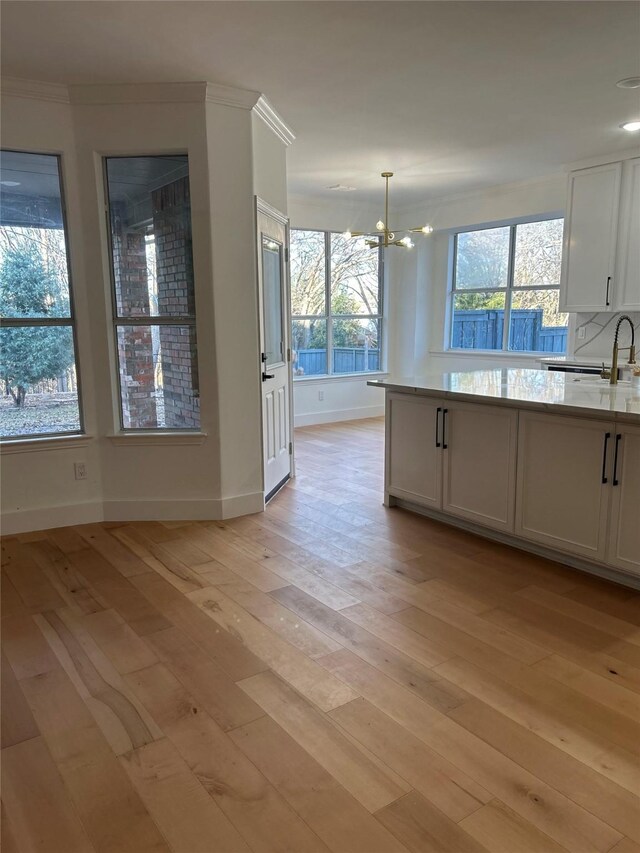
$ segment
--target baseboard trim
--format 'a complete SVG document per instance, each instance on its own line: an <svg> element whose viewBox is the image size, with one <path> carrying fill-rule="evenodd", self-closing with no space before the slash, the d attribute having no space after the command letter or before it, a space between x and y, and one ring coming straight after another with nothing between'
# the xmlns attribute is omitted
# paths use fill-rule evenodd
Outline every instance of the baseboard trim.
<svg viewBox="0 0 640 853"><path fill-rule="evenodd" d="M39 530L105 521L140 521L220 520L262 512L264 508L264 496L261 491L222 499L182 500L156 500L100 501L3 513L0 517L0 530L3 535L12 535Z"/></svg>
<svg viewBox="0 0 640 853"><path fill-rule="evenodd" d="M254 492L223 499L220 502L220 512L219 519L225 519L263 512L265 507L264 492Z"/></svg>
<svg viewBox="0 0 640 853"><path fill-rule="evenodd" d="M264 507L264 495L260 492L221 499L110 501L104 503L104 521L191 520L219 520L263 511Z"/></svg>
<svg viewBox="0 0 640 853"><path fill-rule="evenodd" d="M0 531L4 536L73 525L93 523L103 520L103 506L101 501L80 503L3 513L0 518Z"/></svg>
<svg viewBox="0 0 640 853"><path fill-rule="evenodd" d="M294 424L296 428L300 427L331 423L383 416L385 413L385 405L380 405L347 409L332 410L323 412L316 412L298 415L294 415Z"/></svg>
<svg viewBox="0 0 640 853"><path fill-rule="evenodd" d="M417 504L388 495L388 505L405 509L477 535L481 537L509 545L520 550L540 556L567 567L583 571L604 579L635 589L640 591L640 578L598 563L594 563L569 554L559 552L520 538L516 536L481 526L436 510L432 510Z"/></svg>

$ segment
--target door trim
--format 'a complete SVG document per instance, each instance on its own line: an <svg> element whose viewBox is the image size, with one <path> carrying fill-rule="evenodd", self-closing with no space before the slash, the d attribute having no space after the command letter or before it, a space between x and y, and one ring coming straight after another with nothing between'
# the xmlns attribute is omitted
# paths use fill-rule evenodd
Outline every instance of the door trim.
<svg viewBox="0 0 640 853"><path fill-rule="evenodd" d="M262 302L259 266L261 262L261 253L259 219L260 214L266 215L284 227L285 231L284 258L284 321L287 332L287 343L285 361L288 367L289 423L290 450L289 457L289 475L266 495L265 491L264 444L264 434L262 410L263 403L262 388L262 364L258 366L260 377L259 386L261 414L261 427L262 486L265 505L283 485L295 476L295 450L293 380L290 357L291 313L290 250L290 222L288 217L272 205L255 195L254 221L256 272L258 325L260 338L259 345L262 349Z"/></svg>

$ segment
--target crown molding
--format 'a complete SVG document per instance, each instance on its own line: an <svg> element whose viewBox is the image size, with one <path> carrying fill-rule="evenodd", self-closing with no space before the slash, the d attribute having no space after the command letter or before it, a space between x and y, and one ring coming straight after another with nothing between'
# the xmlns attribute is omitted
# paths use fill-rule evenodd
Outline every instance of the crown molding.
<svg viewBox="0 0 640 853"><path fill-rule="evenodd" d="M266 125L286 146L290 146L295 139L295 135L286 123L269 102L264 95L260 95L257 101L253 107L253 111Z"/></svg>
<svg viewBox="0 0 640 853"><path fill-rule="evenodd" d="M106 84L73 85L69 86L69 92L71 103L81 105L101 105L159 103L190 103L205 102L207 84L203 82L180 82L174 83Z"/></svg>
<svg viewBox="0 0 640 853"><path fill-rule="evenodd" d="M74 84L69 86L4 76L1 81L1 91L4 96L11 96L78 105L98 105L172 103L213 103L254 112L287 147L295 140L295 135L265 96L258 92L207 82L134 83L128 84Z"/></svg>
<svg viewBox="0 0 640 853"><path fill-rule="evenodd" d="M68 89L66 85L3 76L0 85L1 91L3 96L10 96L34 99L59 103L69 103L70 101Z"/></svg>
<svg viewBox="0 0 640 853"><path fill-rule="evenodd" d="M606 165L610 163L622 161L640 156L640 145L633 148L624 149L617 152L606 155L601 155L570 163L565 166L565 171L568 172L601 165Z"/></svg>
<svg viewBox="0 0 640 853"><path fill-rule="evenodd" d="M532 189L538 186L550 185L565 186L566 177L563 173L559 172L544 176L536 177L514 182L494 185L483 188L479 188L436 196L436 195L426 197L423 201L397 208L398 212L404 216L411 216L415 213L419 214L429 208L459 202L469 201L480 198L492 198L519 192L526 189Z"/></svg>
<svg viewBox="0 0 640 853"><path fill-rule="evenodd" d="M252 110L260 98L260 93L250 90L246 90L215 83L206 83L206 90L205 101L241 109Z"/></svg>

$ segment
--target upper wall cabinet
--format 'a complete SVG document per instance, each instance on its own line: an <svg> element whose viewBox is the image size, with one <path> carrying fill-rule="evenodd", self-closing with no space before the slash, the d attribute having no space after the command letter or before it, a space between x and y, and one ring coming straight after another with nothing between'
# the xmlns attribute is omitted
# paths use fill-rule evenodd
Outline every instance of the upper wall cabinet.
<svg viewBox="0 0 640 853"><path fill-rule="evenodd" d="M576 171L569 175L560 299L561 310L575 312L601 312L639 309L640 302L640 158Z"/></svg>
<svg viewBox="0 0 640 853"><path fill-rule="evenodd" d="M618 284L615 289L617 297L615 305L619 310L640 311L640 157L624 162L623 169L621 209L618 257Z"/></svg>

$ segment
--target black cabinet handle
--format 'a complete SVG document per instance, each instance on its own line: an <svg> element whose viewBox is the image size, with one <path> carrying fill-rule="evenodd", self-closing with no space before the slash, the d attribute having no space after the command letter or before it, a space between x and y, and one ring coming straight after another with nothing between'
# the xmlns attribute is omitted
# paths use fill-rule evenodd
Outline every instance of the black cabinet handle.
<svg viewBox="0 0 640 853"><path fill-rule="evenodd" d="M436 412L435 443L436 448L440 448L441 444L439 440L439 416L442 409L441 407L437 407Z"/></svg>
<svg viewBox="0 0 640 853"><path fill-rule="evenodd" d="M610 291L611 276L607 276L606 289L606 306L610 306L610 301L609 297Z"/></svg>
<svg viewBox="0 0 640 853"><path fill-rule="evenodd" d="M608 431L604 437L603 455L602 462L602 475L601 482L605 485L608 481L606 474L607 448L608 444L608 440L610 439L611 435Z"/></svg>
<svg viewBox="0 0 640 853"><path fill-rule="evenodd" d="M443 408L442 427L442 448L447 450L448 445L446 442L446 416L448 412L447 408Z"/></svg>
<svg viewBox="0 0 640 853"><path fill-rule="evenodd" d="M619 481L617 478L617 473L618 455L619 445L622 435L620 434L616 434L615 445L613 474L612 485L617 486L619 485Z"/></svg>

